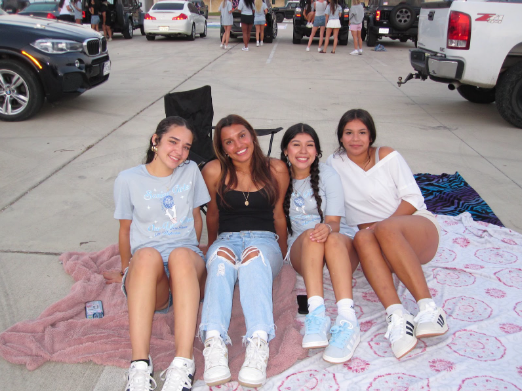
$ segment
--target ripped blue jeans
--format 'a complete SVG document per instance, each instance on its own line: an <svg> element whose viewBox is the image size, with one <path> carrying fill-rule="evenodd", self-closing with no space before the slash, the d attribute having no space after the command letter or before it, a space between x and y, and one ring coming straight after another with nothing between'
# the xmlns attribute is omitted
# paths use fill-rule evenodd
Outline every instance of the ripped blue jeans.
<svg viewBox="0 0 522 391"><path fill-rule="evenodd" d="M272 286L273 279L279 274L283 264L283 257L277 241L277 235L267 231L222 232L208 250L206 266L207 270L207 277L200 329L200 335L203 341L207 330L218 330L225 343L231 343L228 333L231 316L234 287L237 281L239 282L240 298L247 329L245 338L250 338L255 331L261 330L266 332L270 340L275 337L275 330L273 317ZM246 257L252 257L247 261L242 263Z"/></svg>

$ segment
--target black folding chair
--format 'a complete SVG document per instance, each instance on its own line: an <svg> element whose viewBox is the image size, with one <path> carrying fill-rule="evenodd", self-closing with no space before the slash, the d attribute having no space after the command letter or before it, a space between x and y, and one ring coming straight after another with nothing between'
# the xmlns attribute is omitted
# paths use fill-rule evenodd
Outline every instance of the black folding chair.
<svg viewBox="0 0 522 391"><path fill-rule="evenodd" d="M191 123L196 133L197 140L192 146L189 155L189 159L195 161L201 169L208 162L215 158L212 142L212 131L214 128L212 124L214 114L212 100L211 87L207 85L197 89L188 91L176 92L165 95L164 99L166 116L179 116L185 119ZM274 135L284 128L280 127L272 129L255 129L257 135L262 136L271 135L267 156L270 156Z"/></svg>

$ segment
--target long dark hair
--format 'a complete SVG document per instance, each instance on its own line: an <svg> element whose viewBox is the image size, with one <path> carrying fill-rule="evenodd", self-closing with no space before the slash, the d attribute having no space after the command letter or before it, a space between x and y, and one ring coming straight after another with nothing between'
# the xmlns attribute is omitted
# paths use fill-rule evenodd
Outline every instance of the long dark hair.
<svg viewBox="0 0 522 391"><path fill-rule="evenodd" d="M236 169L231 158L227 157L222 144L221 136L223 128L235 125L242 125L247 129L251 136L253 143L253 150L250 168L250 172L253 183L258 189L262 189L271 205L275 206L278 196L279 190L277 180L272 176L269 159L265 156L259 145L256 133L251 125L242 117L238 115L232 114L221 119L216 126L213 141L215 154L221 165L221 176L218 187L217 192L224 202L223 195L227 192L235 189L238 183ZM226 181L228 175L228 184Z"/></svg>
<svg viewBox="0 0 522 391"><path fill-rule="evenodd" d="M376 132L376 128L372 117L369 112L363 109L351 109L343 114L339 122L337 129L337 137L339 146L334 153L339 155L346 152L342 143L342 138L346 124L354 120L360 120L367 128L370 134L370 142L369 146L371 147L376 140L377 135ZM370 154L370 147L368 150L368 162L371 159Z"/></svg>
<svg viewBox="0 0 522 391"><path fill-rule="evenodd" d="M322 152L318 136L315 130L307 124L299 123L288 128L283 136L280 147L281 151L281 160L286 163L289 171L290 178L293 178L289 160L284 152L288 147L289 143L299 134L307 134L311 136L314 142L316 150L318 155L310 167L310 182L314 197L316 201L318 213L319 213L321 223L325 220L321 208L322 200L319 194L319 160L322 156ZM292 236L293 232L289 213L291 196L293 192L293 182L291 179L284 200L283 207L286 218L288 231Z"/></svg>
<svg viewBox="0 0 522 391"><path fill-rule="evenodd" d="M254 9L254 6L255 0L244 0L244 4L249 8Z"/></svg>
<svg viewBox="0 0 522 391"><path fill-rule="evenodd" d="M336 11L339 4L339 0L330 0L330 4L329 2L330 8L330 14L333 15L334 15Z"/></svg>
<svg viewBox="0 0 522 391"><path fill-rule="evenodd" d="M157 136L156 140L156 144L153 144L151 135L149 142L149 146L147 150L145 160L145 164L151 163L154 160L156 153L152 151L152 147L160 142L163 135L173 126L182 126L187 128L192 133L193 139L193 144L196 140L196 135L191 125L186 120L181 117L177 116L171 116L162 120L158 125L154 134Z"/></svg>

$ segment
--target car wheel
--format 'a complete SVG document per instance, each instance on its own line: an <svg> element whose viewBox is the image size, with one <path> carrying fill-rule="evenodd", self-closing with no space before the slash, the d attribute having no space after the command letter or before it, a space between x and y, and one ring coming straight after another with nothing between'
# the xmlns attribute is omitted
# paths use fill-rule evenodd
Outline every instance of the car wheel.
<svg viewBox="0 0 522 391"><path fill-rule="evenodd" d="M277 14L276 15L276 19L277 23L282 23L284 20L284 14L279 13Z"/></svg>
<svg viewBox="0 0 522 391"><path fill-rule="evenodd" d="M399 38L400 42L404 43L408 41L409 38L407 37L401 37Z"/></svg>
<svg viewBox="0 0 522 391"><path fill-rule="evenodd" d="M142 23L140 26L140 31L142 36L145 36L146 34L144 29L144 25Z"/></svg>
<svg viewBox="0 0 522 391"><path fill-rule="evenodd" d="M149 41L154 41L156 37L155 35L149 35L151 34L147 35L146 34L146 39Z"/></svg>
<svg viewBox="0 0 522 391"><path fill-rule="evenodd" d="M413 7L407 4L400 4L393 8L390 14L390 24L398 30L403 31L408 29L413 26L416 19L416 15L415 11Z"/></svg>
<svg viewBox="0 0 522 391"><path fill-rule="evenodd" d="M191 34L186 37L191 41L194 41L196 37L195 27L194 23L192 26Z"/></svg>
<svg viewBox="0 0 522 391"><path fill-rule="evenodd" d="M28 119L37 113L40 109L44 100L44 93L39 81L33 73L23 65L19 63L6 60L0 60L0 119L7 121L20 121Z"/></svg>
<svg viewBox="0 0 522 391"><path fill-rule="evenodd" d="M302 36L297 34L296 33L294 30L293 35L293 41L292 39L293 44L300 44L302 39Z"/></svg>
<svg viewBox="0 0 522 391"><path fill-rule="evenodd" d="M123 7L122 0L118 0L115 7L116 13L116 20L119 26L122 27L124 26L125 22L124 10Z"/></svg>
<svg viewBox="0 0 522 391"><path fill-rule="evenodd" d="M519 128L522 128L522 63L520 62L511 67L501 75L496 87L496 103L498 111L505 120L511 124Z"/></svg>
<svg viewBox="0 0 522 391"><path fill-rule="evenodd" d="M220 42L222 42L224 34L225 31L223 27L221 25L220 32Z"/></svg>
<svg viewBox="0 0 522 391"><path fill-rule="evenodd" d="M375 46L378 39L378 36L370 30L367 34L367 46L369 47L373 47Z"/></svg>
<svg viewBox="0 0 522 391"><path fill-rule="evenodd" d="M367 29L363 27L361 31L361 37L362 41L365 41L366 39L367 33Z"/></svg>
<svg viewBox="0 0 522 391"><path fill-rule="evenodd" d="M122 29L122 33L125 39L132 39L133 35L133 24L131 19L127 19L127 21L125 25L124 25Z"/></svg>
<svg viewBox="0 0 522 391"><path fill-rule="evenodd" d="M491 103L495 101L495 88L490 89L477 87L469 85L460 85L457 89L458 93L464 98L469 101L473 103L486 104Z"/></svg>
<svg viewBox="0 0 522 391"><path fill-rule="evenodd" d="M205 20L204 29L203 33L200 34L201 39L202 38L205 38L207 35L207 23Z"/></svg>
<svg viewBox="0 0 522 391"><path fill-rule="evenodd" d="M339 45L344 45L345 47L348 43L349 38L348 34L348 30L345 35L341 36L341 34L339 34Z"/></svg>

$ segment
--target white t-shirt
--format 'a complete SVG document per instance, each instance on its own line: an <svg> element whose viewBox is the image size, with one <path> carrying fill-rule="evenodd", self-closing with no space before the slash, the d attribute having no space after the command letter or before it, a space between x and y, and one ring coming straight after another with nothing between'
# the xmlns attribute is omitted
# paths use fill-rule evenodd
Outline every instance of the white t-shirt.
<svg viewBox="0 0 522 391"><path fill-rule="evenodd" d="M310 182L310 176L301 180L293 180L293 190L290 201L289 215L292 226L293 234L288 236L287 243L289 248L293 243L305 230L314 228L316 224L320 223L320 216L317 209L317 205ZM345 218L344 199L343 189L339 184L340 178L335 170L323 163L319 163L319 195L321 199L321 209L323 213L323 224L326 216L341 216L340 228L340 232L353 237L356 231L346 225Z"/></svg>
<svg viewBox="0 0 522 391"><path fill-rule="evenodd" d="M326 163L334 168L340 176L345 198L346 223L350 226L381 221L391 216L397 209L402 200L409 202L418 210L425 210L426 206L423 197L410 169L403 157L397 151L393 151L366 172L348 158L345 152L329 156Z"/></svg>
<svg viewBox="0 0 522 391"><path fill-rule="evenodd" d="M74 10L72 6L71 4L70 6L70 0L65 0L63 4L63 6L60 11L60 15L74 15ZM72 10L73 11L69 11L68 7L70 7Z"/></svg>
<svg viewBox="0 0 522 391"><path fill-rule="evenodd" d="M130 234L131 254L140 248L151 247L159 251L165 259L174 248L188 246L199 246L194 226L193 209L210 201L210 197L204 181L196 163L191 161L186 165L176 168L172 176L164 177L155 177L148 172L145 165L136 166L121 172L116 179L114 186L115 211L114 218L119 219L132 220Z"/></svg>

